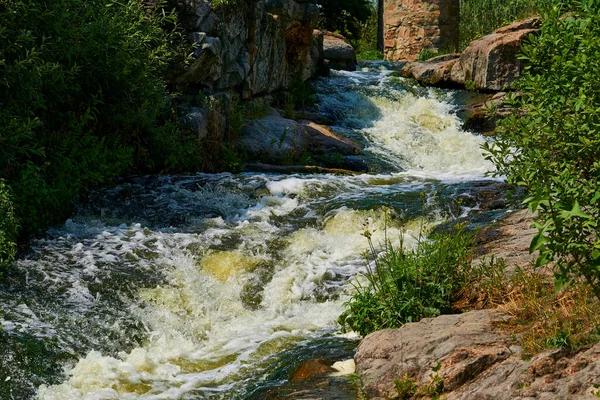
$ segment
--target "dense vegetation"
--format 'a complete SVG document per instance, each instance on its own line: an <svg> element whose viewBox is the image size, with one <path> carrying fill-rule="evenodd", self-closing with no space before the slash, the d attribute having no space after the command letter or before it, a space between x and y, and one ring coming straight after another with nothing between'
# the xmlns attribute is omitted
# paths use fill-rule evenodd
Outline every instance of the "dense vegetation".
<svg viewBox="0 0 600 400"><path fill-rule="evenodd" d="M379 329L398 327L408 322L415 322L425 317L434 317L451 310L453 302L470 279L470 246L474 235L458 226L451 234L432 234L428 239L420 238L415 248L411 250L404 249L402 243L397 248L386 242L382 252L376 251L368 233L366 234L370 245L370 253L367 257L368 266L366 276L368 282L364 286L357 283L356 292L346 304L347 309L340 318L340 324L364 335Z"/></svg>
<svg viewBox="0 0 600 400"><path fill-rule="evenodd" d="M516 87L524 95L513 99L511 104L519 111L502 121L497 131L497 143L486 148L499 173L506 175L509 182L526 188L532 194L524 203L533 211L537 211L536 225L539 231L530 248L541 252L537 264L544 264L552 259L557 261L555 270L558 283L563 284L570 280L584 277L600 299L600 90L600 0L580 0L570 8L556 6L549 12L541 29L541 35L524 45L522 58L527 62L526 72Z"/></svg>
<svg viewBox="0 0 600 400"><path fill-rule="evenodd" d="M464 49L472 41L490 33L498 28L523 18L539 14L544 10L558 3L560 0L460 0L460 13L459 50Z"/></svg>
<svg viewBox="0 0 600 400"><path fill-rule="evenodd" d="M320 26L325 29L340 33L351 40L357 40L361 33L362 28L372 14L374 7L370 0L318 0L321 13L321 17Z"/></svg>
<svg viewBox="0 0 600 400"><path fill-rule="evenodd" d="M351 43L355 49L358 59L379 59L383 58L383 54L377 50L378 8L377 3L370 0L319 0L321 13L320 28L339 33L345 36Z"/></svg>
<svg viewBox="0 0 600 400"><path fill-rule="evenodd" d="M139 1L94 0L84 2L80 0L0 0L0 142L0 260L9 259L14 253L14 239L17 234L17 217L26 234L54 222L69 212L80 190L107 182L126 171L190 166L198 157L177 144L183 142L184 132L179 131L170 111L171 96L166 87L166 73L185 62L186 54L174 16L160 6L146 11Z"/></svg>

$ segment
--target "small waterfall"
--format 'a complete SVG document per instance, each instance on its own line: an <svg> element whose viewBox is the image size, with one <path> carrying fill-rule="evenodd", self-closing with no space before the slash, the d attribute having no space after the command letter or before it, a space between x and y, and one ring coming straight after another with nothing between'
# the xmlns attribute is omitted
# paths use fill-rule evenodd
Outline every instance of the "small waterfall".
<svg viewBox="0 0 600 400"><path fill-rule="evenodd" d="M340 334L336 321L353 288L352 282L365 268L363 253L369 244L362 234L368 230L377 246L388 239L397 244L403 233L408 246L426 224L435 224L446 216L453 197L469 193L469 183L491 168L478 149L484 139L462 131L451 101L452 92L419 88L387 71L340 72L318 82L320 112L330 117L335 128L364 144L377 173L353 176L241 174L139 177L114 188L94 191L72 219L32 242L32 252L17 262L9 277L11 289L0 289L0 299L6 305L0 323L8 336L19 339L26 335L47 348L47 353L34 355L43 364L46 357L59 360L42 373L14 364L6 373L27 395L42 399L240 399L278 375L277 370L295 361L284 357L287 351L309 355L316 342L346 349L349 339Z"/></svg>

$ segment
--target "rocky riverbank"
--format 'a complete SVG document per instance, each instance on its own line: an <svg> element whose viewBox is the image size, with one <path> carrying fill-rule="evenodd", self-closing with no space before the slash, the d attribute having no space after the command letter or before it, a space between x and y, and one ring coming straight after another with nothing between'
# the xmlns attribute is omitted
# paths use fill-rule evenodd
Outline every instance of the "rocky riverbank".
<svg viewBox="0 0 600 400"><path fill-rule="evenodd" d="M381 399L410 398L417 394L425 398L464 399L588 399L597 398L598 390L596 386L600 381L600 344L591 345L576 349L551 349L531 357L524 353L517 336L499 328L500 324L510 318L501 308L477 310L454 315L445 315L407 324L398 329L383 330L370 334L361 341L355 357L356 371L360 377L360 390L368 399ZM505 260L509 274L517 268L529 268L533 259L527 249L536 229L531 229L532 216L524 210L513 214L496 226L484 230L481 256L472 262L480 262L483 257L493 254Z"/></svg>

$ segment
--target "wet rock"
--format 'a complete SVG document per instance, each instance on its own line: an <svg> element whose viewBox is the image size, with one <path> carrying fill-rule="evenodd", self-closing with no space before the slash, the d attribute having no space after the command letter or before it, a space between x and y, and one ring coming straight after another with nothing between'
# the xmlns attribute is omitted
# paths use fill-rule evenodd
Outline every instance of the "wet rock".
<svg viewBox="0 0 600 400"><path fill-rule="evenodd" d="M305 362L298 367L292 376L291 379L292 382L305 381L312 378L316 376L334 372L337 371L330 366L325 360L319 359L312 359Z"/></svg>
<svg viewBox="0 0 600 400"><path fill-rule="evenodd" d="M247 400L356 400L358 397L356 387L344 377L317 377L308 381L288 383L280 387L274 388L256 393Z"/></svg>
<svg viewBox="0 0 600 400"><path fill-rule="evenodd" d="M458 62L452 67L451 76L451 81L479 90L499 91L504 90L520 77L523 67L523 62L517 58L520 51L522 43L529 35L537 33L540 22L540 18L532 18L527 20L518 22L501 28L486 36L472 42L461 54Z"/></svg>
<svg viewBox="0 0 600 400"><path fill-rule="evenodd" d="M311 144L311 154L326 154L337 153L343 155L357 155L362 152L359 145L347 138L341 136L336 133L328 126L318 124L314 122L304 120L298 122L306 129L306 133Z"/></svg>
<svg viewBox="0 0 600 400"><path fill-rule="evenodd" d="M341 168L347 170L359 172L365 172L365 173L369 171L369 166L367 162L364 157L360 156L348 155L350 156L344 156L339 166Z"/></svg>
<svg viewBox="0 0 600 400"><path fill-rule="evenodd" d="M384 51L386 59L394 61L406 60L411 61L416 60L422 50L429 49L436 51L458 48L460 9L458 0L384 0Z"/></svg>
<svg viewBox="0 0 600 400"><path fill-rule="evenodd" d="M345 37L341 35L326 31L322 31L323 37L323 57L327 66L333 69L346 70L352 71L356 70L357 62L354 49Z"/></svg>
<svg viewBox="0 0 600 400"><path fill-rule="evenodd" d="M308 121L296 121L284 118L276 114L272 114L263 118L247 121L241 130L240 146L249 156L251 161L257 161L275 164L293 164L303 157L307 157L316 162L322 162L327 166L340 167L328 161L333 153L342 157L346 155L356 155L361 153L360 147L352 141L337 134L327 127Z"/></svg>

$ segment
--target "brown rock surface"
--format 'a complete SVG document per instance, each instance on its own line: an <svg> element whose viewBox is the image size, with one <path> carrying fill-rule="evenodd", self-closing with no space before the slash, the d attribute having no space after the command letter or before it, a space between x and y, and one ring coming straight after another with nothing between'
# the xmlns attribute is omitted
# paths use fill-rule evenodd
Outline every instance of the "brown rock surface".
<svg viewBox="0 0 600 400"><path fill-rule="evenodd" d="M578 351L556 350L547 351L529 360L522 360L520 347L515 345L509 336L494 329L491 324L504 318L497 310L480 310L457 315L447 315L404 325L400 329L375 332L363 339L356 354L357 372L361 375L363 384L362 389L368 398L396 399L395 379L411 379L419 389L430 385L434 376L443 382L442 398L449 400L487 399L491 400L516 399L593 399L594 385L600 383L600 343ZM439 365L439 371L432 370Z"/></svg>
<svg viewBox="0 0 600 400"><path fill-rule="evenodd" d="M482 255L471 262L478 263L485 257L489 257L492 253L497 258L503 258L510 271L517 267L524 268L531 264L535 259L536 255L529 254L529 248L531 241L537 230L532 227L532 223L533 214L526 210L521 210L512 214L504 220L497 226L492 226L485 228L481 235L486 235L494 239L486 241L482 247Z"/></svg>
<svg viewBox="0 0 600 400"><path fill-rule="evenodd" d="M403 77L413 78L424 85L435 86L452 86L456 84L451 81L451 72L454 65L458 62L459 54L451 54L436 57L424 62L416 62L407 64L401 72Z"/></svg>
<svg viewBox="0 0 600 400"><path fill-rule="evenodd" d="M291 379L292 382L304 381L312 378L316 376L336 372L325 360L319 359L312 359L305 362L298 367L292 376Z"/></svg>
<svg viewBox="0 0 600 400"><path fill-rule="evenodd" d="M540 22L539 18L531 18L501 28L486 36L472 42L461 54L458 62L453 67L451 73L451 80L459 84L463 84L481 90L500 91L506 88L520 76L523 67L522 61L517 58L524 40L531 34L537 33Z"/></svg>
<svg viewBox="0 0 600 400"><path fill-rule="evenodd" d="M361 341L355 357L357 372L361 375L363 384L362 388L368 398L393 399L397 394L394 379L410 379L421 389L432 386L434 378L443 383L442 398L448 400L562 399L595 399L599 392L595 385L600 384L600 343L576 350L556 349L543 352L530 359L523 359L521 349L509 334L495 328L495 323L507 318L499 310L479 310L457 315L446 315L405 325L399 329L379 331L367 336ZM528 253L530 241L536 231L532 227L532 214L525 210L514 213L497 226L489 228L484 246L486 252L504 258L509 266L526 267L534 257Z"/></svg>
<svg viewBox="0 0 600 400"><path fill-rule="evenodd" d="M459 0L384 0L384 51L386 59L394 61L404 60L411 61L416 60L419 54L423 49L442 50L454 49L458 48L460 10L459 5Z"/></svg>

